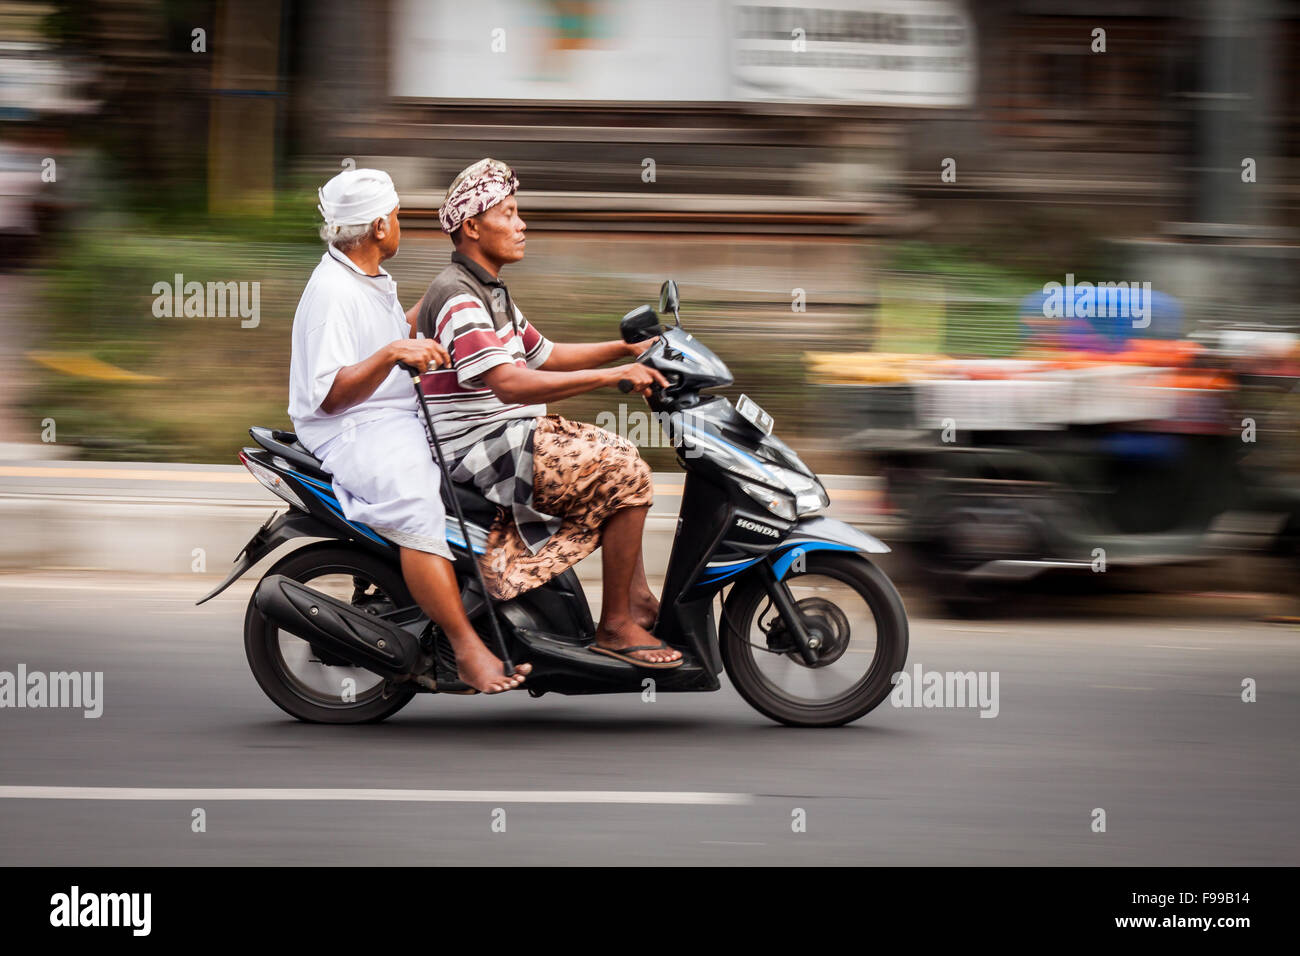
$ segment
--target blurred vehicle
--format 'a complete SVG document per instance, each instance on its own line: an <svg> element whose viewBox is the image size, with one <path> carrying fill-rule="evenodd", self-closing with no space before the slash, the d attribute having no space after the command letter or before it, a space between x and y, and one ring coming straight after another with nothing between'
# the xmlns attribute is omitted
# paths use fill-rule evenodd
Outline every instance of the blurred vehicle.
<svg viewBox="0 0 1300 956"><path fill-rule="evenodd" d="M935 589L950 610L965 614L998 597L1010 585L1052 571L1102 572L1110 569L1207 561L1241 545L1294 557L1300 552L1300 486L1251 459L1261 423L1241 413L1247 394L1254 409L1266 394L1286 395L1300 376L1298 341L1291 333L1224 329L1193 340L1178 338L1181 308L1164 296L1138 339L1131 324L1058 323L1056 335L1027 324L1026 348L1015 359L953 359L942 356L808 353L814 379L860 427L846 438L846 445L869 453L882 472L888 501L925 571L941 583ZM1042 318L1041 297L1031 296L1023 305L1026 315Z"/></svg>

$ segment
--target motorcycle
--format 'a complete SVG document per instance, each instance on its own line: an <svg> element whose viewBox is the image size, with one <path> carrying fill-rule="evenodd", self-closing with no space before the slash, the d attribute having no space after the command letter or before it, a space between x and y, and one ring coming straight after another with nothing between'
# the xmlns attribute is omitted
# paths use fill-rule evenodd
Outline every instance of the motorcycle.
<svg viewBox="0 0 1300 956"><path fill-rule="evenodd" d="M682 652L685 661L678 668L649 670L591 651L596 625L574 569L506 602L486 595L477 563L497 509L472 486L450 483L425 409L434 454L443 468L443 497L459 521L448 523L447 537L467 614L480 634L494 634L503 661L529 661L533 668L523 687L530 695L718 691L723 670L744 700L768 718L792 726L836 726L862 718L887 697L908 653L908 622L902 599L869 556L890 551L880 540L821 513L830 505L824 486L788 445L772 434L773 419L745 395L736 401L702 392L733 383L727 365L681 326L677 286L671 279L663 284L658 311L646 304L623 316L619 333L629 343L659 338L636 359L662 373L670 385L656 388L646 402L664 425L686 478L653 636ZM300 538L324 539L289 552L269 569L253 591L245 616L245 650L253 674L268 697L293 717L310 722L355 723L384 720L421 693L474 693L457 676L449 641L412 599L401 576L397 546L367 526L345 519L327 474L291 432L255 427L239 458L253 477L291 506L254 533L223 582L197 603L212 599L281 545Z"/></svg>

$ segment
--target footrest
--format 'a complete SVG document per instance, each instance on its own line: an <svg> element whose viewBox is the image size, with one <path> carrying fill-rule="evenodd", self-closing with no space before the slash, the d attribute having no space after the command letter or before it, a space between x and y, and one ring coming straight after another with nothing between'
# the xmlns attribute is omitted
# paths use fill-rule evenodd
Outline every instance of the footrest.
<svg viewBox="0 0 1300 956"><path fill-rule="evenodd" d="M515 632L518 638L525 643L534 655L619 674L633 675L640 670L630 664L591 651L592 641L585 644L575 644L556 635L529 629L516 627Z"/></svg>

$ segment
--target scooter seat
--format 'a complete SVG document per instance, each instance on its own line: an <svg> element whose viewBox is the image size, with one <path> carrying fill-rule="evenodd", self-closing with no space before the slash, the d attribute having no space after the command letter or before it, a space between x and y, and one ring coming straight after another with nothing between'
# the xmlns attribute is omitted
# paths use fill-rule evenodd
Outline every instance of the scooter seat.
<svg viewBox="0 0 1300 956"><path fill-rule="evenodd" d="M292 432L253 426L249 431L251 437L263 448L282 457L294 467L319 480L330 481L331 477L317 458L308 451L298 440L296 435Z"/></svg>
<svg viewBox="0 0 1300 956"><path fill-rule="evenodd" d="M451 487L462 514L466 521L488 529L495 519L498 506L483 496L475 486L454 482ZM447 522L449 527L455 527L455 515L445 489L443 493L444 503L447 508Z"/></svg>
<svg viewBox="0 0 1300 956"><path fill-rule="evenodd" d="M253 428L247 429L253 440L270 452L284 459L298 470L319 481L330 481L330 473L321 467L320 460L303 446L294 432L280 432L277 428Z"/></svg>
<svg viewBox="0 0 1300 956"><path fill-rule="evenodd" d="M294 467L309 476L325 482L332 482L332 475L322 467L321 462L302 445L293 432L253 426L250 430L251 437L263 448L282 457ZM486 528L490 526L496 515L497 506L483 496L474 485L455 483L451 486L465 519ZM444 488L443 494L444 504L448 509L448 524L455 521L450 499Z"/></svg>

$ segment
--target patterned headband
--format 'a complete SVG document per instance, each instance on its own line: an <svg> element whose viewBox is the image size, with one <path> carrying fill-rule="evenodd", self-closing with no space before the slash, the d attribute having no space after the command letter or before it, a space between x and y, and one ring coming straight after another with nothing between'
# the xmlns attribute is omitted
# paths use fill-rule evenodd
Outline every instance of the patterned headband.
<svg viewBox="0 0 1300 956"><path fill-rule="evenodd" d="M491 158L485 158L464 169L453 181L438 212L440 223L444 232L451 233L466 219L483 213L515 192L519 186L518 178L505 163Z"/></svg>

